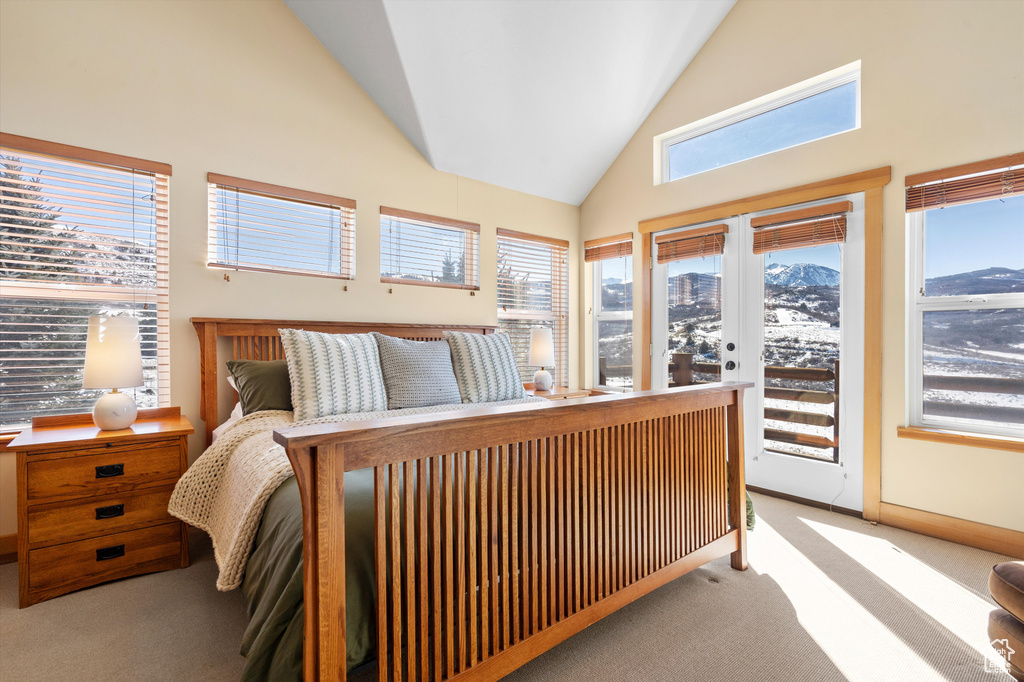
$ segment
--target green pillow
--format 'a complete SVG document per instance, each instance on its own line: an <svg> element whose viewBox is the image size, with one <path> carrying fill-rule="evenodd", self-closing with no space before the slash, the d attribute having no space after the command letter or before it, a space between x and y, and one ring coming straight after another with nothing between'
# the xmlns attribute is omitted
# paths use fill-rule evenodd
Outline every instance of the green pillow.
<svg viewBox="0 0 1024 682"><path fill-rule="evenodd" d="M266 410L279 410L292 411L291 388L286 360L261 361L255 360L233 360L226 363L228 370L234 379L236 384L243 415Z"/></svg>

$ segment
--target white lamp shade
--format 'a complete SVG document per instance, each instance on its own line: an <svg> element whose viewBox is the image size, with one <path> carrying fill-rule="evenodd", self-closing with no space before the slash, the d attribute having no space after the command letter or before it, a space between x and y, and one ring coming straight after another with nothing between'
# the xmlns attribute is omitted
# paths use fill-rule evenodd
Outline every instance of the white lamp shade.
<svg viewBox="0 0 1024 682"><path fill-rule="evenodd" d="M529 365L537 367L551 367L555 366L553 339L552 329L545 327L533 327L531 330L531 340L529 358Z"/></svg>
<svg viewBox="0 0 1024 682"><path fill-rule="evenodd" d="M118 388L139 386L143 384L143 373L138 319L131 317L90 317L87 340L83 388Z"/></svg>

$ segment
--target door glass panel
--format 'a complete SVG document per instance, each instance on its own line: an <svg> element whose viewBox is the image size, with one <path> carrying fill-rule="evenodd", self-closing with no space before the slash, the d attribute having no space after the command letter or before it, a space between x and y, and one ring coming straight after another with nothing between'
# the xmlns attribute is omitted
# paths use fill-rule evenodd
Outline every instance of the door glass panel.
<svg viewBox="0 0 1024 682"><path fill-rule="evenodd" d="M983 310L932 311L923 313L923 415L974 426L1003 426L1024 424L1024 309L991 309Z"/></svg>
<svg viewBox="0 0 1024 682"><path fill-rule="evenodd" d="M721 339L721 256L714 256L667 262L668 350L668 386L674 386L720 381Z"/></svg>
<svg viewBox="0 0 1024 682"><path fill-rule="evenodd" d="M827 460L838 461L838 373L840 354L840 278L841 246L833 244L765 254L764 348L764 433L766 450Z"/></svg>

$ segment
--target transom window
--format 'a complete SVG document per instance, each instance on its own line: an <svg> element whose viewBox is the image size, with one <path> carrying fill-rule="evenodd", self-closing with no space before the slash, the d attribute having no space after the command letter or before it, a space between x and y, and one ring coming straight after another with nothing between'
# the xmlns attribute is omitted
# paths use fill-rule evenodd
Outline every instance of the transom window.
<svg viewBox="0 0 1024 682"><path fill-rule="evenodd" d="M144 386L128 389L141 409L169 404L168 217L169 165L0 133L0 340L0 429L24 426L35 416L88 412L103 391L81 388L89 316L133 316L139 320Z"/></svg>
<svg viewBox="0 0 1024 682"><path fill-rule="evenodd" d="M1024 153L987 161L907 177L907 215L909 248L912 260L908 279L912 329L908 355L910 417L913 425L1024 438Z"/></svg>
<svg viewBox="0 0 1024 682"><path fill-rule="evenodd" d="M860 124L860 61L835 70L655 137L656 184L672 181L859 128Z"/></svg>
<svg viewBox="0 0 1024 682"><path fill-rule="evenodd" d="M350 199L209 173L208 178L209 227L208 234L208 265L212 267L354 279L355 221L356 202Z"/></svg>
<svg viewBox="0 0 1024 682"><path fill-rule="evenodd" d="M529 365L530 327L550 327L553 333L556 367L551 372L556 386L568 386L568 241L534 235L498 228L497 237L497 295L499 328L510 334L522 380L531 382L537 368Z"/></svg>
<svg viewBox="0 0 1024 682"><path fill-rule="evenodd" d="M380 270L382 282L421 285L474 290L479 290L479 224L389 208L380 207Z"/></svg>
<svg viewBox="0 0 1024 682"><path fill-rule="evenodd" d="M617 391L630 391L633 386L632 348L632 327L633 312L632 291L633 270L632 251L632 233L626 233L612 237L587 241L584 245L584 260L591 265L593 293L592 314L593 324L594 354L593 379L595 387Z"/></svg>

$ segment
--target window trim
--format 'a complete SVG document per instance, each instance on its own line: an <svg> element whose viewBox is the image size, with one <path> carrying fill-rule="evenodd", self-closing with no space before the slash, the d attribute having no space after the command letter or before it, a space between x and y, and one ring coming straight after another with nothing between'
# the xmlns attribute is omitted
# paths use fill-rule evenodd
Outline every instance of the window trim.
<svg viewBox="0 0 1024 682"><path fill-rule="evenodd" d="M591 365L593 388L614 393L623 393L635 391L636 377L635 367L631 360L633 384L630 388L619 388L600 383L599 323L603 321L633 321L634 312L632 307L627 310L615 311L604 311L602 304L603 285L602 278L602 263L608 260L614 260L618 258L630 258L632 263L633 254L629 253L611 258L598 260L590 262L592 295L593 299L591 320L592 352L593 361ZM632 351L635 340L635 332L631 332L630 346Z"/></svg>
<svg viewBox="0 0 1024 682"><path fill-rule="evenodd" d="M466 238L464 251L466 263L470 263L473 269L472 273L475 284L465 284L423 281L398 277L387 277L380 273L380 283L433 287L473 291L480 291L480 225L476 223L415 212L406 210L380 206L380 224L382 228L385 218L394 218L462 230L471 235ZM380 236L379 261L383 256L383 237ZM470 257L470 252L475 250L475 256Z"/></svg>
<svg viewBox="0 0 1024 682"><path fill-rule="evenodd" d="M356 201L351 199L210 172L207 178L208 188L207 267L215 269L283 274L334 279L354 280L356 261L356 230L355 219ZM282 266L264 266L224 263L211 258L210 245L218 231L216 217L217 210L214 203L218 187L276 199L283 199L336 209L340 210L339 247L339 260L341 272L336 274ZM350 244L347 259L343 246L346 241Z"/></svg>
<svg viewBox="0 0 1024 682"><path fill-rule="evenodd" d="M907 405L907 424L913 428L951 431L982 436L1020 438L1024 435L1024 430L1010 426L1004 427L948 421L944 418L924 415L923 410L924 391L923 382L923 315L930 312L1024 308L1024 293L1007 293L978 295L924 296L925 210L910 212L906 214L907 234L907 300L908 312L906 325L907 351L906 387Z"/></svg>
<svg viewBox="0 0 1024 682"><path fill-rule="evenodd" d="M861 82L861 60L851 63L691 123L655 136L653 140L654 154L654 186L664 184L706 173L750 160L857 130L861 128L862 91ZM711 169L679 178L671 179L669 150L671 146L805 99L852 82L856 82L855 124L852 128L736 161Z"/></svg>

